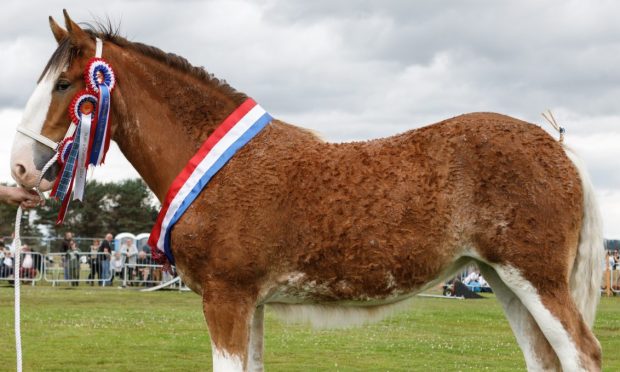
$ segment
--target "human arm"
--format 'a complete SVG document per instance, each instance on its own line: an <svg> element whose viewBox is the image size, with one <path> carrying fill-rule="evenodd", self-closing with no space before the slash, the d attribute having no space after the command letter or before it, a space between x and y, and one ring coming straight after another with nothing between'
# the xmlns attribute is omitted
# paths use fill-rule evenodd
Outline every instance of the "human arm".
<svg viewBox="0 0 620 372"><path fill-rule="evenodd" d="M34 191L25 189L20 187L0 186L0 201L13 205L19 205L25 209L33 208L37 206L42 204L43 201L41 199Z"/></svg>

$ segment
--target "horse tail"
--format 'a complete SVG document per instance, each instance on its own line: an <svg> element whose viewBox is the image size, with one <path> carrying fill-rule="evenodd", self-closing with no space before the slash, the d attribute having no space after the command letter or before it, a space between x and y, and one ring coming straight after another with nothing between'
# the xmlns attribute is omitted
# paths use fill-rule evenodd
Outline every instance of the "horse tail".
<svg viewBox="0 0 620 372"><path fill-rule="evenodd" d="M584 202L584 212L577 251L570 279L570 287L573 298L586 323L592 328L595 318L596 310L599 302L604 258L604 247L602 227L602 217L594 193L593 187L584 163L578 156L575 151L567 146L563 145L566 153L576 167L582 183Z"/></svg>

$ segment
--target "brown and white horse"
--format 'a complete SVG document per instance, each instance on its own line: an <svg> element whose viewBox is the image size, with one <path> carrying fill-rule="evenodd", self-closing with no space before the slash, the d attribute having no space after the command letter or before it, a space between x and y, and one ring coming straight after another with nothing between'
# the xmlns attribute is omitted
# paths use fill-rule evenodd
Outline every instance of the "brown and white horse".
<svg viewBox="0 0 620 372"><path fill-rule="evenodd" d="M219 172L177 224L172 235L173 251L181 278L203 298L204 313L212 341L214 370L262 370L263 308L269 304L280 313L322 325L340 325L377 318L399 302L419 292L468 263L476 263L495 290L526 359L528 370L600 371L601 347L591 331L598 301L602 254L601 221L588 176L574 154L537 126L499 114L475 112L391 137L364 142L336 144L324 142L308 131L275 119ZM139 43L133 43L111 33L83 30L65 14L66 31L50 19L52 31L59 44L26 108L21 126L57 142L66 134L69 120L66 110L74 94L85 87L81 76L88 59L95 54L95 36L104 39L103 57L115 68L118 84L114 92L111 118L114 140L160 200L183 167L218 124L247 97L179 57ZM24 187L34 187L42 166L53 152L22 133L16 134L11 163L14 179ZM59 170L47 173L43 188L49 188Z"/></svg>

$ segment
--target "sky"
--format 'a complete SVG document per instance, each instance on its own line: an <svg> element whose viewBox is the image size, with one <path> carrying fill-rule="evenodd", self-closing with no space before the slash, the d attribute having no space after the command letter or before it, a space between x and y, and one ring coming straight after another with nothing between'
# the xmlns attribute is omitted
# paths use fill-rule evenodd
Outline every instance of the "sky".
<svg viewBox="0 0 620 372"><path fill-rule="evenodd" d="M620 239L620 26L620 2L608 0L492 1L350 1L346 0L188 1L128 1L82 2L40 1L3 1L0 16L0 166L0 182L10 181L9 158L12 139L23 109L44 66L56 46L46 19L51 14L62 25L62 8L66 6L73 20L81 23L109 17L129 40L140 41L183 56L254 98L276 118L318 131L329 141L360 140L388 136L468 112L485 111L498 112L539 124L553 134L553 129L543 121L540 113L549 108L567 130L566 143L575 148L589 167L604 219L606 237ZM139 177L114 145L103 168L97 169L92 177L103 181Z"/></svg>

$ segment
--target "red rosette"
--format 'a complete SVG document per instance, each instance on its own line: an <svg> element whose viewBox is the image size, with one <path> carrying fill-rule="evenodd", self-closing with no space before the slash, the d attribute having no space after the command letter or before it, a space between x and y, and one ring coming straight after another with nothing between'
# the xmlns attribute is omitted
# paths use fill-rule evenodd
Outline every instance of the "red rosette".
<svg viewBox="0 0 620 372"><path fill-rule="evenodd" d="M116 84L115 75L111 66L108 62L101 58L95 58L90 58L84 73L84 77L87 88L90 92L97 93L99 92L99 85L106 84L111 93Z"/></svg>
<svg viewBox="0 0 620 372"><path fill-rule="evenodd" d="M71 103L69 107L69 114L72 122L77 125L80 121L80 116L83 114L93 114L93 118L97 117L96 116L96 109L98 98L90 92L86 90L82 90L76 94Z"/></svg>
<svg viewBox="0 0 620 372"><path fill-rule="evenodd" d="M74 137L69 137L64 139L59 143L57 153L58 151L58 156L57 161L59 164L64 165L74 141Z"/></svg>

